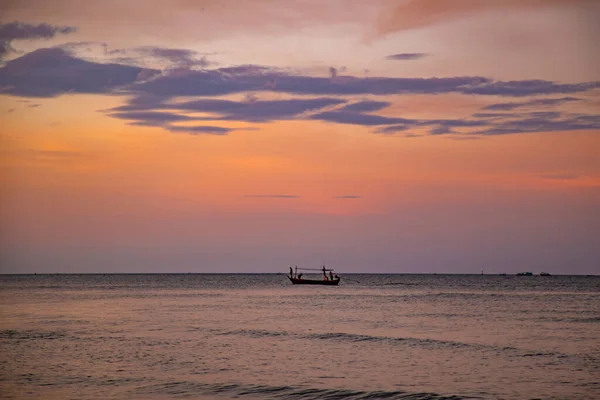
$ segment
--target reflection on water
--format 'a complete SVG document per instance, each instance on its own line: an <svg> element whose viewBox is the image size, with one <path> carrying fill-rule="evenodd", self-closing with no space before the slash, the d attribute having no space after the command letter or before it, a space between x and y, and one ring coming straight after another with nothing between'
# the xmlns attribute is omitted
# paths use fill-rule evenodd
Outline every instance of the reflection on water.
<svg viewBox="0 0 600 400"><path fill-rule="evenodd" d="M3 398L89 399L234 398L348 399L535 398L600 398L600 349L597 342L600 329L600 277L542 277L431 275L346 275L338 287L292 286L284 275L266 274L244 275L185 275L49 275L0 277L0 392Z"/></svg>

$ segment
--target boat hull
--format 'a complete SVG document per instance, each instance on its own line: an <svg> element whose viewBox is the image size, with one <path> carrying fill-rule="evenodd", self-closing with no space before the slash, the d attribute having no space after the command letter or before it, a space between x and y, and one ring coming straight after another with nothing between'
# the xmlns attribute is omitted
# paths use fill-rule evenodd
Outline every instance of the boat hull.
<svg viewBox="0 0 600 400"><path fill-rule="evenodd" d="M292 283L293 284L314 285L333 285L335 286L339 284L340 280L341 279L327 280L318 280L304 279L290 278L288 275L288 280L289 278Z"/></svg>

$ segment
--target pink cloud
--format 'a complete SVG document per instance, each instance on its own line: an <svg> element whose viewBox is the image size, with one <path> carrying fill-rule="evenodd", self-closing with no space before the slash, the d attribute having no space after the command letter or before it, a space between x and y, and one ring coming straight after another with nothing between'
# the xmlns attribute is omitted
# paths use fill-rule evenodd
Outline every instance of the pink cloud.
<svg viewBox="0 0 600 400"><path fill-rule="evenodd" d="M588 4L594 4L596 0L455 0L451 1L445 0L411 0L397 5L393 10L385 13L378 26L378 33L382 35L400 31L424 27L477 13L495 9L509 9L533 10L554 7L576 7Z"/></svg>

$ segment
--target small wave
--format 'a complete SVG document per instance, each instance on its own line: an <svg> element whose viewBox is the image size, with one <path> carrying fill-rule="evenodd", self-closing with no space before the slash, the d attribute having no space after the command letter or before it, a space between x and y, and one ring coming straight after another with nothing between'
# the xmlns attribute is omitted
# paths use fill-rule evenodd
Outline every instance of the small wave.
<svg viewBox="0 0 600 400"><path fill-rule="evenodd" d="M366 391L330 388L319 388L288 386L244 385L229 383L222 383L210 384L179 381L181 382L171 382L140 387L135 390L136 394L149 395L161 395L189 397L196 395L223 395L235 397L242 396L249 396L264 399L288 399L307 400L311 399L340 400L397 399L410 400L445 400L478 399L474 397L469 397L454 395L447 396L435 393L414 393L399 391Z"/></svg>
<svg viewBox="0 0 600 400"><path fill-rule="evenodd" d="M252 337L257 338L286 336L290 335L286 332L274 331L260 330L244 329L242 330L230 331L218 333L218 334L223 335L239 335Z"/></svg>
<svg viewBox="0 0 600 400"><path fill-rule="evenodd" d="M391 282L389 283L385 283L382 285L387 286L401 285L408 286L418 286L420 285L416 283L412 283L396 282Z"/></svg>
<svg viewBox="0 0 600 400"><path fill-rule="evenodd" d="M257 330L248 329L246 330L241 330L218 332L217 335L239 335L258 339L272 337L284 337L292 339L319 340L327 340L345 342L379 343L393 346L400 345L411 347L436 350L441 349L458 349L475 350L485 352L493 352L511 357L543 357L562 358L569 357L569 355L556 352L544 352L521 349L509 346L500 346L489 344L470 343L446 340L424 338L380 336L339 332L314 333L304 334L279 331Z"/></svg>
<svg viewBox="0 0 600 400"><path fill-rule="evenodd" d="M65 333L54 331L27 331L5 330L0 330L0 339L28 340L29 339L33 340L38 339L49 339L49 340L62 338L65 337Z"/></svg>
<svg viewBox="0 0 600 400"><path fill-rule="evenodd" d="M568 321L572 322L591 323L600 323L600 316L595 316L597 317L593 317L573 318Z"/></svg>
<svg viewBox="0 0 600 400"><path fill-rule="evenodd" d="M559 354L550 352L549 353L545 352L530 352L532 353L527 353L523 354L523 357L542 357L555 356L559 356Z"/></svg>
<svg viewBox="0 0 600 400"><path fill-rule="evenodd" d="M395 343L402 342L409 345L433 347L447 346L457 348L461 347L468 348L479 348L490 347L485 345L471 344L460 342L431 339L410 338L366 335L343 333L323 333L321 334L311 334L306 336L306 338L313 339L332 340L336 340L358 342L370 341L371 342L378 342Z"/></svg>

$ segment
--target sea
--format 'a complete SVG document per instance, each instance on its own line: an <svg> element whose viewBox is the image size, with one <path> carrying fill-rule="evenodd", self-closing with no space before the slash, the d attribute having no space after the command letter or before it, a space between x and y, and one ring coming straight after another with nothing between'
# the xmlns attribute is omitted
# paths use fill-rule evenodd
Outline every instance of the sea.
<svg viewBox="0 0 600 400"><path fill-rule="evenodd" d="M0 398L5 399L414 399L600 399L600 276L428 275L341 274L340 286L294 285L282 274L116 274L0 275Z"/></svg>

